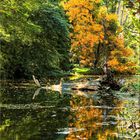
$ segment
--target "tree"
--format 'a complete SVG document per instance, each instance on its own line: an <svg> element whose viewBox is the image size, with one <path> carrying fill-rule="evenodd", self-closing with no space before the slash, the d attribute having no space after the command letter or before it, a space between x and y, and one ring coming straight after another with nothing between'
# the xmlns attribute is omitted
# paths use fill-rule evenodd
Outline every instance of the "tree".
<svg viewBox="0 0 140 140"><path fill-rule="evenodd" d="M129 48L124 47L124 39L121 27L118 22L118 18L117 14L110 12L112 11L107 9L109 8L103 4L100 0L86 0L88 1L82 0L77 1L75 0L69 0L68 2L64 3L64 9L65 9L70 21L72 25L71 42L72 48L71 46L71 51L73 54L73 59L79 62L80 62L81 66L98 67L103 67L104 63L108 63L108 64L112 70L113 69L122 72L126 70L129 65L129 71L134 65L134 63L129 60L130 63L128 63L128 57L132 55L133 51ZM120 65L120 68L116 68L114 65L113 58L114 57L118 64ZM120 42L117 41L120 40ZM123 69L121 68L124 67Z"/></svg>
<svg viewBox="0 0 140 140"><path fill-rule="evenodd" d="M76 59L81 63L79 64L87 66L91 66L93 65L94 57L94 50L95 44L97 44L101 41L103 40L103 34L102 29L103 27L98 22L93 19L97 18L92 17L95 12L95 15L97 11L96 8L98 8L98 1L95 1L97 2L86 0L88 1L81 1L71 0L64 4L64 8L67 12L67 14L69 17L69 19L73 26L73 32L70 34L71 38L71 51L73 54L73 59L76 60ZM93 11L94 10L96 11ZM88 56L90 57L87 57Z"/></svg>
<svg viewBox="0 0 140 140"><path fill-rule="evenodd" d="M18 78L22 78L29 77L33 74L42 76L55 70L60 70L61 68L65 70L67 67L65 66L66 62L68 63L69 38L68 35L68 26L64 13L57 3L54 4L43 0L38 0L16 1L12 0L10 1L6 0L0 2L0 31L1 51L0 56L1 56L0 60L2 65L1 68L1 73L5 74L9 78L17 77Z"/></svg>
<svg viewBox="0 0 140 140"><path fill-rule="evenodd" d="M107 5L109 11L112 11L112 7L114 9L116 9L115 12L118 16L118 20L120 25L121 25L123 30L122 31L125 48L126 46L131 52L131 48L134 52L132 53L136 55L131 55L127 61L130 61L130 58L133 63L131 62L127 67L132 67L132 64L133 66L132 71L134 71L138 65L139 61L139 29L140 29L139 24L139 0L132 0L134 1L128 0L110 1L106 2L108 0L104 0L105 2ZM111 6L112 4L113 6L113 7ZM125 58L128 59L128 58L129 57ZM128 66L130 65L131 63L131 66ZM135 62L135 66L134 64Z"/></svg>

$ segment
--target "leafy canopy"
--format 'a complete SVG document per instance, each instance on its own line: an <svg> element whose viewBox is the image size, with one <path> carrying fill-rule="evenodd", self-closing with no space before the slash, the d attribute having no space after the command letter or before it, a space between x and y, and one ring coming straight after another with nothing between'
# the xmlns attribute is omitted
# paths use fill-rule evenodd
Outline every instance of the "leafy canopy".
<svg viewBox="0 0 140 140"><path fill-rule="evenodd" d="M81 66L85 66L92 67L100 66L102 67L104 63L108 63L108 64L112 70L120 71L121 72L125 72L134 71L133 67L134 67L135 64L129 59L133 54L133 53L132 49L125 47L124 42L124 36L122 31L122 27L119 25L118 18L117 14L113 13L112 14L112 10L109 11L107 6L100 0L68 0L70 1L64 3L63 6L69 18L70 23L72 24L72 31L70 35L71 39L71 51L73 55L73 60L76 62L80 63Z"/></svg>
<svg viewBox="0 0 140 140"><path fill-rule="evenodd" d="M68 25L64 15L63 11L55 1L55 3L51 3L46 0L30 0L22 1L10 0L0 1L0 32L1 48L0 59L2 66L1 72L11 78L16 76L17 77L28 77L32 74L38 75L42 75L47 74L47 71L51 73L51 71L62 68L67 69L65 65L65 61L69 62L68 61L69 40L68 35Z"/></svg>

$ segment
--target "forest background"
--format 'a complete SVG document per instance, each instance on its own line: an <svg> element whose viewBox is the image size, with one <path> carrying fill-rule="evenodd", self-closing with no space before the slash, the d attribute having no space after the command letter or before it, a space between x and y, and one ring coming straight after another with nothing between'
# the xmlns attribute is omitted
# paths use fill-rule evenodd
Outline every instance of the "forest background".
<svg viewBox="0 0 140 140"><path fill-rule="evenodd" d="M31 75L36 75L39 77L49 77L47 76L55 77L67 75L77 72L87 74L103 74L103 68L106 63L114 74L136 74L140 73L140 69L139 56L140 56L139 43L140 38L139 33L140 30L139 17L140 10L139 5L140 0L24 0L20 1L16 0L0 0L0 45L1 49L0 54L0 62L1 66L0 73L2 79L31 79Z"/></svg>

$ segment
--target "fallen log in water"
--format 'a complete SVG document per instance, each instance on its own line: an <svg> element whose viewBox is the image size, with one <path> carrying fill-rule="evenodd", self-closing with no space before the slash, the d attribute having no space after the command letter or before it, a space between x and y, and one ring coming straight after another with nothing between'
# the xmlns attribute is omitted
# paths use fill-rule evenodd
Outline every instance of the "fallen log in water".
<svg viewBox="0 0 140 140"><path fill-rule="evenodd" d="M88 91L97 91L99 88L99 86L86 86L82 87L73 87L70 89L75 90Z"/></svg>
<svg viewBox="0 0 140 140"><path fill-rule="evenodd" d="M99 83L93 83L95 82L90 83L86 82L88 83L83 84L85 83L77 84L74 85L70 88L73 90L75 90L88 91L86 90L91 91L97 91L99 88Z"/></svg>
<svg viewBox="0 0 140 140"><path fill-rule="evenodd" d="M112 78L108 77L110 78L106 77L101 78L103 79L91 81L86 83L78 83L72 86L71 89L74 90L89 91L94 91L101 90L106 89L104 90L108 89L106 90L110 89L115 90L120 90L120 89L124 83L124 79L122 79L118 81L114 80L114 78L110 77Z"/></svg>
<svg viewBox="0 0 140 140"><path fill-rule="evenodd" d="M121 80L121 82L116 82L118 81L114 80L113 76L111 74L108 76L106 75L97 79L89 81L69 83L62 83L61 79L60 82L60 84L56 85L51 85L43 87L41 86L39 82L35 77L34 75L33 78L33 79L37 86L41 88L39 89L43 89L57 91L61 93L64 88L65 90L65 87L69 87L70 90L74 90L87 91L96 91L106 89L118 90L122 87L121 86L124 82L124 80Z"/></svg>

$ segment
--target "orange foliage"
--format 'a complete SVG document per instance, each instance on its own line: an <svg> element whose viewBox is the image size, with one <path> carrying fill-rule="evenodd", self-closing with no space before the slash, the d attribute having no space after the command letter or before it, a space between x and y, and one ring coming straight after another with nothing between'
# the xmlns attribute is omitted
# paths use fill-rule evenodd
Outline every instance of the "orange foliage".
<svg viewBox="0 0 140 140"><path fill-rule="evenodd" d="M69 17L69 19L73 27L73 31L70 35L71 39L71 51L73 55L73 60L78 60L82 67L83 66L88 66L92 67L94 63L95 59L95 53L98 45L102 43L102 46L104 46L104 51L99 53L103 53L108 59L108 63L111 69L113 69L121 72L128 71L132 71L130 70L134 66L130 66L128 59L129 57L133 55L133 53L132 49L124 47L124 42L123 35L119 33L121 33L123 29L119 26L117 21L118 19L117 15L113 13L108 13L107 9L105 6L101 6L97 5L102 1L100 0L69 0L69 1L63 4L63 6L66 11L66 13ZM125 58L125 61L122 60Z"/></svg>
<svg viewBox="0 0 140 140"><path fill-rule="evenodd" d="M98 9L97 4L100 3L100 0L70 0L64 4L64 8L66 11L66 12L69 17L69 19L73 26L73 33L71 33L71 51L74 53L76 53L77 57L78 58L81 65L86 66L86 65L91 66L93 65L94 57L94 46L100 42L98 41L103 41L104 38L102 30L103 30L103 26L97 22L95 20L91 11L96 10Z"/></svg>
<svg viewBox="0 0 140 140"><path fill-rule="evenodd" d="M129 48L125 48L124 45L124 41L123 37L117 37L115 42L114 42L117 47L118 48L113 49L113 51L111 51L110 60L109 58L108 64L111 68L122 73L125 72L135 73L135 67L136 65L133 61L132 63L131 56L135 55L134 54L133 50Z"/></svg>
<svg viewBox="0 0 140 140"><path fill-rule="evenodd" d="M117 66L119 63L117 59L115 58L113 59L109 61L108 60L108 65L111 66Z"/></svg>

